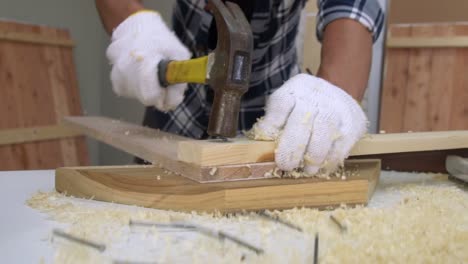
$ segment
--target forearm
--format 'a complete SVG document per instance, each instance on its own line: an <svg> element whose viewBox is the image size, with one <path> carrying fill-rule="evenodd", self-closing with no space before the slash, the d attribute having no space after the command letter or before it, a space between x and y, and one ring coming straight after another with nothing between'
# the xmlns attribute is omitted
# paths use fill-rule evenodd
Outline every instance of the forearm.
<svg viewBox="0 0 468 264"><path fill-rule="evenodd" d="M324 31L322 43L321 56L321 64L318 71L317 76L322 78L341 88L350 94L355 99L359 101L362 100L368 81L371 63L372 53L372 35L366 28L356 21L349 19L339 19L328 24Z"/></svg>
<svg viewBox="0 0 468 264"><path fill-rule="evenodd" d="M107 33L112 34L113 29L114 29L129 16L134 13L144 9L144 8L140 0L95 0L96 7L100 16L102 22Z"/></svg>

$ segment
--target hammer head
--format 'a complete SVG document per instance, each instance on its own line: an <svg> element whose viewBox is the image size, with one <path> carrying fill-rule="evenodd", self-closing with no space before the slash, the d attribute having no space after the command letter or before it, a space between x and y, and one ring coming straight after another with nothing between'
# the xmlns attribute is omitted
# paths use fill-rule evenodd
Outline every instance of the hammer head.
<svg viewBox="0 0 468 264"><path fill-rule="evenodd" d="M209 58L209 71L207 74L207 82L214 91L214 99L210 115L207 133L212 136L231 137L235 137L237 132L238 124L238 118L241 100L242 95L247 92L249 87L251 68L251 58L253 50L253 40L252 33L249 22L238 5L231 2L222 3L221 0L209 0L207 7L212 13L215 19L218 37L216 48Z"/></svg>

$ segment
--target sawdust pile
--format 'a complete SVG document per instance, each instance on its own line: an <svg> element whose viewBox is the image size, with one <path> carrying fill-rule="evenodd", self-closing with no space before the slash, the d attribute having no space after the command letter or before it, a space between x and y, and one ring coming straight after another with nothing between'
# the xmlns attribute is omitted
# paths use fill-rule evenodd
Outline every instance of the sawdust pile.
<svg viewBox="0 0 468 264"><path fill-rule="evenodd" d="M255 213L249 213L225 216L214 214L181 213L112 204L92 203L85 200L70 198L54 192L36 194L28 201L28 205L46 213L54 220L68 224L67 232L107 245L106 251L102 253L90 248L64 241L60 243L54 242L56 263L111 263L117 261L126 261L152 263L312 263L314 247L314 236L318 231L320 239L319 263L468 263L468 194L456 187L450 186L439 187L409 185L400 190L405 198L391 208L341 208L330 211L320 211L312 209L295 209L271 213L302 228L302 233L280 224L260 218ZM129 219L159 222L186 221L200 224L215 229L220 229L250 242L265 250L265 254L259 255L227 240L223 242L194 232L172 231L150 228L131 229L128 225ZM330 219L331 214L347 227L347 231L343 232Z"/></svg>

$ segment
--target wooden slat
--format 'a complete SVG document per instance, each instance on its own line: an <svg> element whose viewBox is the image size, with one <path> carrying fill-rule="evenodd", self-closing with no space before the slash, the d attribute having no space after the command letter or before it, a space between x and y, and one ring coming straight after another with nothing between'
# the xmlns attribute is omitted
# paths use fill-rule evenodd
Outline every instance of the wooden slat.
<svg viewBox="0 0 468 264"><path fill-rule="evenodd" d="M338 206L342 204L366 204L372 195L379 178L379 161L370 161L355 163L351 161L347 164L349 170L358 170L359 173L344 180L339 179L321 180L316 178L300 179L269 179L216 183L207 183L201 184L182 177L168 174L163 170L152 166L92 167L60 168L56 170L55 186L57 190L76 197L97 199L96 200L171 210L184 211L206 211L235 212L245 210L286 209L296 207L321 207Z"/></svg>
<svg viewBox="0 0 468 264"><path fill-rule="evenodd" d="M429 124L428 101L430 94L429 88L431 84L431 77L432 49L412 49L409 54L408 79L406 90L405 113L403 124L403 131L429 131ZM411 36L420 37L433 35L433 27L412 27L411 32Z"/></svg>
<svg viewBox="0 0 468 264"><path fill-rule="evenodd" d="M387 39L387 48L461 48L468 48L468 37L464 36L456 37L455 36L451 37L442 37L438 36L430 37L394 37L392 36Z"/></svg>
<svg viewBox="0 0 468 264"><path fill-rule="evenodd" d="M0 31L0 40L5 40L15 42L19 42L35 44L41 44L59 46L69 47L73 47L74 43L72 40L55 37L52 38L48 36L42 36L35 34L26 33L12 32L4 31Z"/></svg>
<svg viewBox="0 0 468 264"><path fill-rule="evenodd" d="M64 123L81 132L127 152L148 160L160 162L168 169L184 174L181 168L188 166L194 170L193 164L204 167L233 164L242 164L273 161L274 155L275 143L270 141L255 141L237 138L227 142L204 140L196 140L178 136L148 128L102 117L66 117ZM352 150L351 155L356 156L386 153L393 153L449 149L468 148L468 131L449 131L447 132L430 132L383 134L369 135L360 140ZM242 167L230 167L241 170L250 165L242 165ZM173 164L174 160L178 162Z"/></svg>
<svg viewBox="0 0 468 264"><path fill-rule="evenodd" d="M63 126L59 125L53 125L51 126L44 126L29 128L18 128L12 129L0 130L0 145L6 145L37 141L41 141L55 139L65 138L69 137L73 137L81 135L80 133L68 127Z"/></svg>
<svg viewBox="0 0 468 264"><path fill-rule="evenodd" d="M179 144L178 159L190 163L194 163L206 166L263 162L274 160L274 151L276 147L276 143L267 141L253 141L245 139L233 139L231 143L224 143L194 140L181 142ZM360 140L353 148L351 152L351 156L357 156L387 153L397 153L419 151L428 151L444 149L468 148L468 131L447 131L445 132L394 133L392 134L377 134L369 135Z"/></svg>
<svg viewBox="0 0 468 264"><path fill-rule="evenodd" d="M72 56L73 52L71 48L65 46L22 42L0 39L0 95L0 129L17 129L58 125L63 115L81 115L81 109ZM0 146L1 170L34 169L50 169L62 166L83 165L87 164L88 158L83 136L71 139L50 140L44 141ZM38 36L38 38L55 39L71 39L67 31L47 27L0 21L0 32L11 34Z"/></svg>
<svg viewBox="0 0 468 264"><path fill-rule="evenodd" d="M450 48L439 48L437 49L432 49L431 67L430 72L431 79L430 84L426 88L428 91L428 98L421 99L427 101L427 106L426 110L427 114L427 130L434 131L449 130L450 115L451 115L450 107L453 98L454 80L456 75L453 71L455 65L456 55L456 49ZM440 25L432 25L432 34L438 36L445 37L454 35L454 26ZM442 78L439 76L445 76Z"/></svg>
<svg viewBox="0 0 468 264"><path fill-rule="evenodd" d="M356 159L381 159L382 170L390 170L408 172L438 173L447 173L446 162L447 156L452 155L468 158L468 148L460 149L440 150L417 152L395 153L368 155L353 157Z"/></svg>
<svg viewBox="0 0 468 264"><path fill-rule="evenodd" d="M380 123L380 129L385 131L388 133L402 132L405 108L404 107L406 99L406 90L404 89L407 85L408 79L408 63L410 50L404 49L392 49L386 51L387 57L385 64L385 74L381 98ZM391 27L389 31L392 37L410 36L411 32L411 27Z"/></svg>
<svg viewBox="0 0 468 264"><path fill-rule="evenodd" d="M450 120L449 129L468 129L468 47L463 49L456 49L454 68L453 67L454 84L452 94L453 98L450 107ZM454 26L456 35L461 35L468 36L468 24L458 24Z"/></svg>

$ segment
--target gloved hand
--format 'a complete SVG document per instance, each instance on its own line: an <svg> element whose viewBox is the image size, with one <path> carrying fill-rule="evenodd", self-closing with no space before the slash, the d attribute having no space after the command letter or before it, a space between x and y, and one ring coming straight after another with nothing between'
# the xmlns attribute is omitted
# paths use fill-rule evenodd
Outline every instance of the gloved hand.
<svg viewBox="0 0 468 264"><path fill-rule="evenodd" d="M112 65L111 78L114 92L118 95L137 99L146 106L153 106L162 111L167 111L176 108L182 101L187 84L178 84L172 85L166 88L161 87L157 76L158 64L162 59L181 60L190 59L191 55L189 51L169 29L164 22L158 13L150 11L141 11L130 16L115 29L112 35L112 41L107 50L107 57Z"/></svg>
<svg viewBox="0 0 468 264"><path fill-rule="evenodd" d="M279 170L290 171L303 166L304 172L308 175L316 174L321 168L328 172L334 171L341 165L355 143L365 134L367 127L367 119L359 104L343 90L324 80L307 74L300 74L293 77L270 96L267 102L265 116L255 124L250 134L256 139L279 140L275 154L275 160Z"/></svg>

